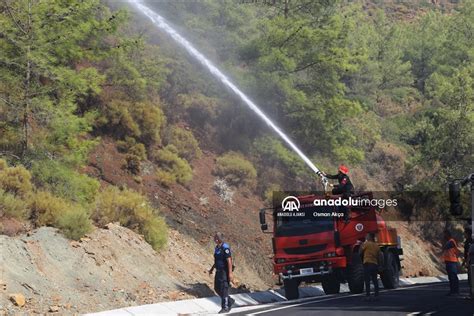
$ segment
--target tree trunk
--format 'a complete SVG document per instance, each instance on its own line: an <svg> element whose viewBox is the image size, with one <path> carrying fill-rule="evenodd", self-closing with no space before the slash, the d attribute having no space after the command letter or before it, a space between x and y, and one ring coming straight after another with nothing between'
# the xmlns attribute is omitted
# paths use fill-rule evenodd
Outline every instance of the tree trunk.
<svg viewBox="0 0 474 316"><path fill-rule="evenodd" d="M23 141L22 156L24 156L28 149L29 127L29 114L31 101L30 96L31 74L31 62L30 58L31 44L31 0L28 0L28 18L26 32L28 33L27 38L26 61L26 70L24 88L24 101L23 124Z"/></svg>
<svg viewBox="0 0 474 316"><path fill-rule="evenodd" d="M291 0L284 0L284 15L285 19L287 19L289 14L289 1Z"/></svg>

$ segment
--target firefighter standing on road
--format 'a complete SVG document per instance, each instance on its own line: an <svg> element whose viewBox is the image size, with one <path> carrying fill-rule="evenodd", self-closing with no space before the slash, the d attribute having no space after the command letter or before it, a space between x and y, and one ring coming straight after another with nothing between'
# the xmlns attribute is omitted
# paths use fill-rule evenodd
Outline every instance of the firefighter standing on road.
<svg viewBox="0 0 474 316"><path fill-rule="evenodd" d="M459 280L457 275L458 271L458 256L461 252L458 250L456 242L452 236L451 232L448 230L444 231L445 244L443 247L443 260L445 263L449 281L450 289L449 295L459 295Z"/></svg>
<svg viewBox="0 0 474 316"><path fill-rule="evenodd" d="M370 282L372 281L374 285L375 293L375 297L378 297L379 293L379 290L377 278L379 267L379 260L381 253L379 246L375 241L375 233L368 233L365 241L361 247L360 252L363 259L364 273L365 284L366 292L366 299L370 298Z"/></svg>
<svg viewBox="0 0 474 316"><path fill-rule="evenodd" d="M229 290L230 284L233 280L232 263L232 257L229 245L223 241L223 234L219 232L215 234L214 239L216 245L214 253L214 264L209 271L209 275L213 273L214 267L216 271L214 282L214 289L221 298L221 306L222 308L219 313L224 313L229 312L235 300L229 297Z"/></svg>
<svg viewBox="0 0 474 316"><path fill-rule="evenodd" d="M348 175L349 171L349 168L341 164L338 169L338 174L334 175L331 175L323 173L328 179L338 179L338 184L333 186L332 194L337 195L342 195L342 199L349 199L353 192L354 188L352 183ZM344 214L344 218L346 222L349 220L349 209L345 206L341 206L340 209Z"/></svg>

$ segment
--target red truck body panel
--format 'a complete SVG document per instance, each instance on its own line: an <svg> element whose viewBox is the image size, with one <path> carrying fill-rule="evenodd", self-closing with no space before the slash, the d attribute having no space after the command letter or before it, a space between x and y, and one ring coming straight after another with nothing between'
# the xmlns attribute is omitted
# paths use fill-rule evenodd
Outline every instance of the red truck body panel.
<svg viewBox="0 0 474 316"><path fill-rule="evenodd" d="M346 224L343 218L334 218L333 223L334 225L332 230L314 233L288 236L278 236L277 220L275 219L276 213L283 211L278 206L274 211L274 233L273 240L274 259L273 261L275 274L285 274L288 270L302 268L309 266L313 267L317 272L319 263L323 263L326 267L339 268L345 268L350 260L351 254L354 249L359 246L368 232L379 233L382 231L387 231L385 224L377 212L375 207L355 207L351 209L351 220ZM335 199L340 196L310 195L306 195L297 197L301 204L300 210L313 206L314 199ZM372 192L355 195L354 198L361 197L365 197L372 198ZM390 234L385 232L380 236L386 236ZM338 207L333 207L332 210L336 211Z"/></svg>

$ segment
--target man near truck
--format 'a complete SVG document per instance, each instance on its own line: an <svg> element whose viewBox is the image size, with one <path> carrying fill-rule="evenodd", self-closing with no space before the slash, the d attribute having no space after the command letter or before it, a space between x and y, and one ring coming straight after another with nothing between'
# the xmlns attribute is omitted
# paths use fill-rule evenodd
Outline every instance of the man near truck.
<svg viewBox="0 0 474 316"><path fill-rule="evenodd" d="M375 241L375 233L368 233L365 242L361 245L360 253L363 259L364 273L365 284L366 292L366 299L370 299L370 282L372 281L374 285L374 293L377 298L379 294L379 290L377 278L379 267L379 260L381 253L379 246Z"/></svg>
<svg viewBox="0 0 474 316"><path fill-rule="evenodd" d="M212 274L214 269L216 269L216 272L214 280L214 289L221 299L221 309L218 313L225 313L229 312L231 308L234 301L229 295L229 290L230 284L233 280L232 263L232 257L230 248L228 244L224 242L223 233L217 232L214 237L216 245L214 252L214 263L210 270L209 269L209 274Z"/></svg>

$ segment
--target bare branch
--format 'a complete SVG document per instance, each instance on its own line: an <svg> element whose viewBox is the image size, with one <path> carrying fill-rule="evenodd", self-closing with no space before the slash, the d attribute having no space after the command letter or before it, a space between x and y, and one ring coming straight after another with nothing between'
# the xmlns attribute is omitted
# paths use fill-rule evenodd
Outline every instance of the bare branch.
<svg viewBox="0 0 474 316"><path fill-rule="evenodd" d="M318 60L316 61L315 61L306 65L300 67L294 70L289 72L290 73L295 73L306 69L314 66L320 63L320 61Z"/></svg>
<svg viewBox="0 0 474 316"><path fill-rule="evenodd" d="M304 25L300 25L297 29L296 31L295 31L291 34L281 43L280 42L279 48L282 48L286 43L290 41L290 39L296 35L297 35L297 33L303 29Z"/></svg>
<svg viewBox="0 0 474 316"><path fill-rule="evenodd" d="M18 104L15 104L10 102L2 97L0 97L0 101L1 100L7 104L13 106L18 106Z"/></svg>
<svg viewBox="0 0 474 316"><path fill-rule="evenodd" d="M22 159L18 156L12 153L8 152L0 152L0 155L4 156L8 156L7 155L12 157L18 160L20 160Z"/></svg>

